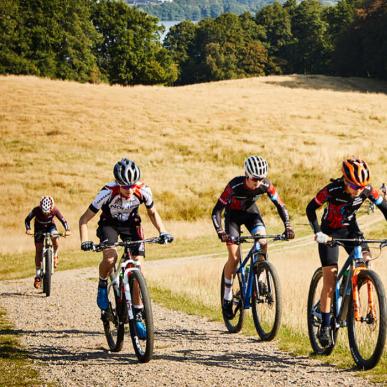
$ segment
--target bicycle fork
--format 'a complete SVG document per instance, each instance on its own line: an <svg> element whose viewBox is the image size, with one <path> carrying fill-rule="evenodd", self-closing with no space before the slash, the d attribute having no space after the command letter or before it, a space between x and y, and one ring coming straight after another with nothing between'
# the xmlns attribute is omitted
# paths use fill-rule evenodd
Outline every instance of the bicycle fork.
<svg viewBox="0 0 387 387"><path fill-rule="evenodd" d="M124 290L126 303L127 304L127 308L129 320L133 320L134 316L132 308L133 303L132 302L132 297L130 289L129 280L130 273L135 270L140 270L137 268L130 267L125 269L123 279Z"/></svg>
<svg viewBox="0 0 387 387"><path fill-rule="evenodd" d="M356 267L352 279L352 290L353 300L354 319L357 321L361 321L364 319L360 315L360 303L358 288L358 276L361 271L366 269L366 267ZM366 281L367 289L368 313L366 318L370 317L374 320L376 317L374 302L373 297L372 285L371 281L368 280Z"/></svg>

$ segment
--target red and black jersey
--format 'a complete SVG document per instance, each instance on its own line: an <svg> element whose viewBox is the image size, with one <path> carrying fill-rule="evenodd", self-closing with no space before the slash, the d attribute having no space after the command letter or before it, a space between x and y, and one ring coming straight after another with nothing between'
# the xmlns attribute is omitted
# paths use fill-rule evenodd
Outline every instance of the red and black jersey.
<svg viewBox="0 0 387 387"><path fill-rule="evenodd" d="M27 231L31 229L30 223L33 218L35 218L34 225L34 230L45 228L55 224L54 219L55 217L59 219L63 226L66 231L68 231L69 227L68 223L63 216L59 210L55 207L47 214L43 213L42 209L38 206L34 208L30 212L25 219L25 227Z"/></svg>
<svg viewBox="0 0 387 387"><path fill-rule="evenodd" d="M309 221L315 233L321 230L317 222L316 209L327 203L327 205L324 211L321 222L321 227L325 230L334 230L348 227L356 224L356 213L364 202L367 199L374 203L382 212L387 220L387 202L381 197L376 189L369 185L363 190L359 196L353 197L345 191L345 184L342 177L333 181L318 192L314 199L307 205L306 213Z"/></svg>
<svg viewBox="0 0 387 387"><path fill-rule="evenodd" d="M225 208L226 213L235 212L243 212L259 214L259 210L256 204L256 202L260 196L266 194L275 205L280 216L285 225L289 223L289 216L286 208L273 184L266 177L262 182L257 189L251 190L246 186L246 176L239 176L232 179L227 185L218 200L213 210L212 215L213 224L218 232L221 228L221 214Z"/></svg>

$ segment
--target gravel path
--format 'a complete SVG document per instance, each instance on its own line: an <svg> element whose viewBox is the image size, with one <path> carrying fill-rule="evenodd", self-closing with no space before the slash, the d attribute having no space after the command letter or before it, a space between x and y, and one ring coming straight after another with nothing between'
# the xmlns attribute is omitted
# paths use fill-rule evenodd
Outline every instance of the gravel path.
<svg viewBox="0 0 387 387"><path fill-rule="evenodd" d="M194 386L203 385L222 386L226 385L281 386L295 385L302 386L336 386L340 385L363 386L365 381L354 376L352 372L340 370L303 357L295 357L279 351L273 343L264 343L253 337L226 334L224 326L201 318L167 310L157 305L153 305L156 338L154 359L146 364L139 364L132 349L130 338L126 336L123 351L109 354L95 302L97 268L54 273L53 282L53 293L48 299L32 287L32 278L21 280L0 282L0 305L6 308L9 318L14 322L16 333L20 334L23 343L41 374L44 381L56 383L61 386L115 386L135 383L142 386Z"/></svg>

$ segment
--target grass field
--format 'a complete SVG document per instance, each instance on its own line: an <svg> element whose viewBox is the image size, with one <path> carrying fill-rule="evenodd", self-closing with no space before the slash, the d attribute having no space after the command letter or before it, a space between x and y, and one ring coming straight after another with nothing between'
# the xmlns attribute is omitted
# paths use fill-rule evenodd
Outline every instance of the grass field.
<svg viewBox="0 0 387 387"><path fill-rule="evenodd" d="M96 254L84 254L79 251L78 220L103 184L112 180L112 165L124 156L134 159L141 167L143 179L152 189L157 207L168 228L176 237L176 243L168 248L155 247L149 250L149 257L157 258L217 254L221 257L224 247L217 242L210 221L210 210L229 179L243 172L243 161L249 154L260 154L269 160L270 177L288 206L298 237L310 233L304 213L307 203L330 178L340 176L339 164L343 157L356 154L369 162L375 187L387 180L387 108L387 84L370 80L316 76L277 76L220 82L173 88L136 86L132 87L81 84L28 77L0 76L0 127L1 141L0 164L2 205L0 209L0 279L33 275L33 240L24 236L24 219L31 208L38 204L41 194L52 194L71 226L74 236L61 241L61 270L90 265L96 266L99 259ZM286 307L284 316L285 336L280 343L304 343L297 351L309 351L305 337L305 298L311 274L318 263L316 247L311 244L286 252L286 260L280 250L273 250L272 259L280 274ZM180 282L169 276L172 271L161 268L147 274L152 287L162 294L169 291L195 308L198 303L216 315L219 308L219 274L225 259L213 256L175 269L175 275L185 273ZM270 232L282 232L274 206L264 197L259 204ZM387 229L382 220L369 229L375 237L386 237ZM379 259L375 264L383 279L387 278L385 259ZM155 230L145 221L146 236L152 236ZM94 235L97 220L92 220L90 235ZM379 371L386 372L385 357Z"/></svg>

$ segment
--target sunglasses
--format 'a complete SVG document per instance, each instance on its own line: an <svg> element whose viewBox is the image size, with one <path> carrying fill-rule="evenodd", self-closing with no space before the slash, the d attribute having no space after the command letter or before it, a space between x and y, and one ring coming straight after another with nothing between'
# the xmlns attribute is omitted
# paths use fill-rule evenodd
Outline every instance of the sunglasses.
<svg viewBox="0 0 387 387"><path fill-rule="evenodd" d="M134 186L135 188L135 184L131 184L133 185L120 185L120 189L121 188L125 190L129 190L133 188Z"/></svg>
<svg viewBox="0 0 387 387"><path fill-rule="evenodd" d="M356 190L364 189L366 187L356 185L348 181L345 181L345 182L351 189Z"/></svg>
<svg viewBox="0 0 387 387"><path fill-rule="evenodd" d="M249 179L255 182L260 182L264 180L264 178L258 177L249 177Z"/></svg>

